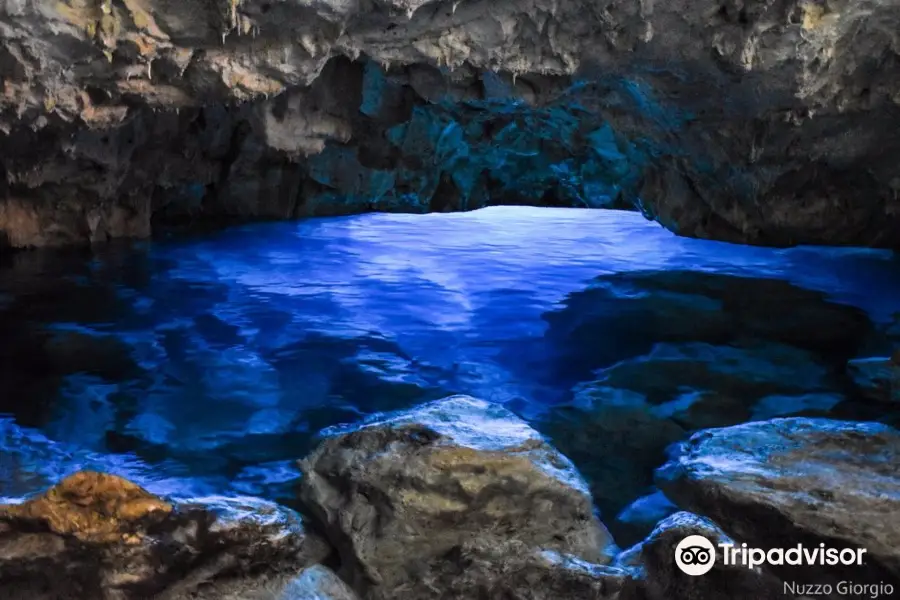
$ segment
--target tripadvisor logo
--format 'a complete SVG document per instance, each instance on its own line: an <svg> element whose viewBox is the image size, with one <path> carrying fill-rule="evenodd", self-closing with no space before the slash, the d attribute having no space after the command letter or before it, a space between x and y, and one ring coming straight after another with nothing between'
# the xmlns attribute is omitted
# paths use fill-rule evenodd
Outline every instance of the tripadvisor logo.
<svg viewBox="0 0 900 600"><path fill-rule="evenodd" d="M801 544L786 549L774 548L767 550L748 547L746 543L740 545L720 543L718 547L721 551L722 564L726 566L742 565L750 569L763 565L787 566L818 565L864 565L863 556L868 550L856 548L831 548L822 543L814 547L806 547ZM717 559L716 547L707 537L692 535L683 539L675 548L675 562L679 569L688 575L695 576L703 575L712 569Z"/></svg>
<svg viewBox="0 0 900 600"><path fill-rule="evenodd" d="M675 547L675 558L676 564L682 572L692 576L697 576L705 574L713 568L716 558L716 551L714 545L707 538L697 535L692 535L685 538Z"/></svg>

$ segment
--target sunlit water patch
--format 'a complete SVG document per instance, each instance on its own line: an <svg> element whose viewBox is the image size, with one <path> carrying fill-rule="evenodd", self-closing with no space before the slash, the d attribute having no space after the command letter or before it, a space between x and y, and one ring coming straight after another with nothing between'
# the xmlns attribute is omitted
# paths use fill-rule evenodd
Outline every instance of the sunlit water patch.
<svg viewBox="0 0 900 600"><path fill-rule="evenodd" d="M314 435L323 428L457 392L507 405L548 434L596 481L641 474L608 498L594 489L602 509L616 511L640 495L653 493L646 478L668 443L697 428L800 412L890 419L892 407L865 405L842 368L850 357L886 353L898 328L891 322L900 306L900 268L890 253L855 249L765 249L678 238L631 212L496 207L468 213L419 215L371 215L244 226L201 237L166 240L92 254L24 253L9 257L0 272L0 432L0 442L18 449L0 460L0 497L26 493L80 466L116 469L164 492L182 485L194 493L235 493L285 497L298 474L293 460L306 453Z"/></svg>

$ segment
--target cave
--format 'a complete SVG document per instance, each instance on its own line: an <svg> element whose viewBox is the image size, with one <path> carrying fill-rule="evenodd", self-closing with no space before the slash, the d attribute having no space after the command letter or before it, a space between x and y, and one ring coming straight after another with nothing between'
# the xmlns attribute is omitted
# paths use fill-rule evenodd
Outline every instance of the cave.
<svg viewBox="0 0 900 600"><path fill-rule="evenodd" d="M900 5L886 0L704 0L664 4L640 0L5 0L0 12L0 597L18 600L748 600L893 596L900 587L900 25Z"/></svg>

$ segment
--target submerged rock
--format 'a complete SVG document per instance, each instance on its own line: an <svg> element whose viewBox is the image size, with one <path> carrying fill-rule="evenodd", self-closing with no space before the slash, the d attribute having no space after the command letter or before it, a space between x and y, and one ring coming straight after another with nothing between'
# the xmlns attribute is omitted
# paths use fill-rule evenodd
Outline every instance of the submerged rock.
<svg viewBox="0 0 900 600"><path fill-rule="evenodd" d="M681 390L707 390L741 398L755 399L769 394L791 392L802 393L828 389L828 370L816 362L813 354L788 346L771 343L750 344L744 347L711 345L703 343L687 342L676 344L662 343L655 346L649 354L633 359L620 362L598 373L598 381L608 386L634 390L658 402L670 400ZM739 417L735 422L745 420Z"/></svg>
<svg viewBox="0 0 900 600"><path fill-rule="evenodd" d="M173 503L153 495L137 485L114 475L85 471L71 475L44 493L20 503L0 506L0 593L4 598L27 600L93 599L124 600L157 597L173 600L187 597L208 582L234 579L311 565L325 558L331 551L325 542L305 530L299 517L292 511L262 500L247 498L209 498ZM50 571L66 575L59 578L47 578Z"/></svg>
<svg viewBox="0 0 900 600"><path fill-rule="evenodd" d="M608 563L613 553L611 538L595 516L586 485L569 460L546 443L539 434L503 407L465 396L453 396L349 430L333 432L303 463L301 497L341 556L342 577L367 598L413 598L429 589L436 594L453 565L468 565L468 553L490 552L489 562L502 573L513 561L521 560L522 552L556 551L598 565ZM492 578L473 575L472 589L483 589L483 582ZM512 544L520 548L509 557L500 550Z"/></svg>
<svg viewBox="0 0 900 600"><path fill-rule="evenodd" d="M876 357L855 359L848 362L848 371L851 375L855 383L866 397L881 402L900 402L900 350L891 357Z"/></svg>
<svg viewBox="0 0 900 600"><path fill-rule="evenodd" d="M665 450L671 444L685 438L688 434L680 425L653 412L653 407L642 394L625 390L607 387L595 382L577 385L572 405L556 407L540 427L561 451L578 465L589 483L593 499L598 506L604 519L610 519L636 498L647 494L652 488L654 471L665 459ZM616 521L607 520L606 524L611 528L616 538L622 537L625 543L633 543L635 532L631 526L622 526ZM642 537L653 527L649 527L637 534Z"/></svg>
<svg viewBox="0 0 900 600"><path fill-rule="evenodd" d="M900 472L900 431L875 423L855 423L820 419L788 418L699 432L678 447L670 461L656 473L659 486L677 505L712 518L729 534L755 548L792 548L801 543L807 548L824 547L846 549L856 557L856 549L865 549L864 564L774 566L772 571L789 581L834 585L843 580L871 583L900 581Z"/></svg>
<svg viewBox="0 0 900 600"><path fill-rule="evenodd" d="M804 289L786 281L684 270L647 270L606 275L596 278L587 289L570 295L563 309L544 315L549 325L548 336L559 349L561 370L574 365L587 370L605 367L622 360L648 353L658 343L700 342L717 346L744 344L750 339L807 350L824 363L841 367L858 352L866 340L877 335L875 325L862 309L832 301L822 292Z"/></svg>
<svg viewBox="0 0 900 600"><path fill-rule="evenodd" d="M687 512L678 512L659 522L648 537L642 542L622 553L616 560L617 565L636 571L647 600L758 600L768 598L785 597L783 583L772 575L756 569L751 570L742 564L724 564L720 550L716 550L715 562L711 570L700 576L689 575L680 570L675 563L677 547L681 541L689 536L702 536L714 545L735 543L720 528L709 520Z"/></svg>
<svg viewBox="0 0 900 600"><path fill-rule="evenodd" d="M645 538L659 522L679 510L661 491L657 490L639 498L630 504L617 515L614 522L615 526L614 530L616 539L619 544L624 544Z"/></svg>

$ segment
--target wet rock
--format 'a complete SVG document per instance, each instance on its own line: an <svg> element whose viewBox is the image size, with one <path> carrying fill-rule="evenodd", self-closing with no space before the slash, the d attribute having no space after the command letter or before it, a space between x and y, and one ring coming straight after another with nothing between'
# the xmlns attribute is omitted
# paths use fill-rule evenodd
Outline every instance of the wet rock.
<svg viewBox="0 0 900 600"><path fill-rule="evenodd" d="M601 565L611 558L611 538L596 518L585 483L569 461L550 446L535 431L504 408L466 396L453 396L346 431L336 430L303 463L301 497L339 553L342 565L341 576L367 598L397 598L409 586L442 578L448 557L467 552L466 545L475 542L485 548L514 542L525 548L562 552Z"/></svg>
<svg viewBox="0 0 900 600"><path fill-rule="evenodd" d="M815 393L790 396L778 395L767 396L763 398L753 406L750 418L754 420L767 420L775 417L796 416L823 416L845 399L841 395L833 393Z"/></svg>
<svg viewBox="0 0 900 600"><path fill-rule="evenodd" d="M608 386L633 390L644 394L657 403L672 399L672 392L685 389L716 391L742 398L756 398L773 393L806 392L827 389L829 373L810 353L789 346L767 343L753 344L746 347L724 346L688 342L677 344L657 344L649 354L619 363L599 372L598 381Z"/></svg>
<svg viewBox="0 0 900 600"><path fill-rule="evenodd" d="M891 357L875 357L855 359L848 362L848 370L857 386L867 398L881 402L900 402L900 350Z"/></svg>
<svg viewBox="0 0 900 600"><path fill-rule="evenodd" d="M783 280L754 278L703 272L664 269L606 275L596 278L587 289L571 295L563 309L544 315L549 325L548 336L562 353L561 368L576 366L592 370L650 352L657 343L701 342L718 346L745 344L749 340L771 342L808 351L825 363L843 368L844 363L856 355L865 341L876 333L875 326L865 312L855 307L832 302L821 292L804 289Z"/></svg>
<svg viewBox="0 0 900 600"><path fill-rule="evenodd" d="M358 596L332 571L323 565L314 565L303 569L298 573L285 572L274 575L270 574L237 579L213 581L205 584L189 596L190 600L359 600Z"/></svg>
<svg viewBox="0 0 900 600"><path fill-rule="evenodd" d="M621 136L640 144L640 177L620 178L618 154L602 146L594 165L571 161L537 162L561 173L546 202L588 205L594 194L569 194L598 171L604 176L591 186L604 194L624 193L649 216L684 235L766 244L831 243L898 247L898 79L891 32L900 17L896 4L887 0L844 6L789 0L777 6L680 1L648 7L624 0L604 0L602 5L572 0L547 7L532 0L454 4L453 0L375 3L233 1L184 6L161 0L122 3L61 1L48 6L9 0L0 15L5 35L0 54L5 86L0 100L4 174L9 187L0 203L0 230L12 245L70 243L149 234L151 214L174 196L187 206L222 215L283 217L317 211L317 206L299 206L309 195L330 214L370 210L368 202L342 202L343 193L321 190L299 176L309 155L332 146L356 144L361 176L375 162L393 159L383 148L385 124L407 114L413 90L430 100L522 98L538 104L578 81L554 116L558 120L603 119ZM329 76L329 65L362 57L404 76L403 84L364 79L361 63L353 84ZM433 147L410 158L424 166L447 155ZM317 96L311 93L322 79L335 91ZM452 193L430 194L441 206ZM431 179L431 169L417 168L420 179ZM406 209L427 209L416 197ZM293 95L314 96L310 101L294 101ZM494 127L480 137L497 137Z"/></svg>
<svg viewBox="0 0 900 600"><path fill-rule="evenodd" d="M616 564L635 573L648 600L756 600L764 598L789 597L784 594L783 583L771 574L755 569L751 570L742 564L723 564L721 549L716 548L716 562L710 571L700 576L692 576L681 571L675 562L676 548L685 537L696 535L704 537L714 545L735 543L718 526L709 520L687 512L678 512L659 522L646 539L617 557Z"/></svg>
<svg viewBox="0 0 900 600"><path fill-rule="evenodd" d="M893 582L900 580L900 500L900 483L897 466L900 461L900 431L875 423L854 423L823 419L787 418L699 432L678 447L670 461L656 473L659 486L677 505L712 518L729 534L755 548L819 547L865 549L865 565L772 566L773 572L790 581L837 585L838 581Z"/></svg>
<svg viewBox="0 0 900 600"><path fill-rule="evenodd" d="M638 600L639 587L627 570L607 565L598 565L568 554L551 551L537 551L522 542L481 539L466 542L444 555L434 567L419 578L394 590L389 597L398 600L420 600L426 598L440 598L450 600L469 600L473 598L527 598L531 600Z"/></svg>
<svg viewBox="0 0 900 600"><path fill-rule="evenodd" d="M287 584L282 592L277 596L277 600L358 600L358 596L341 580L330 570L320 565L315 565L304 570Z"/></svg>
<svg viewBox="0 0 900 600"><path fill-rule="evenodd" d="M660 490L641 497L630 504L615 517L615 538L620 545L629 544L646 537L660 521L679 510Z"/></svg>
<svg viewBox="0 0 900 600"><path fill-rule="evenodd" d="M5 598L28 600L73 598L115 600L157 597L174 600L184 598L211 580L237 579L262 572L301 568L326 558L331 550L324 541L305 531L300 518L291 511L265 501L249 498L209 498L178 502L169 502L118 476L85 471L71 475L44 493L20 503L0 505L0 589ZM47 572L66 573L65 578L47 579Z"/></svg>

